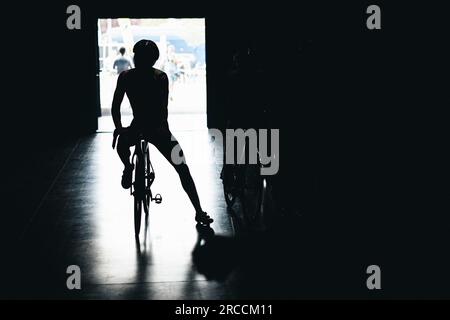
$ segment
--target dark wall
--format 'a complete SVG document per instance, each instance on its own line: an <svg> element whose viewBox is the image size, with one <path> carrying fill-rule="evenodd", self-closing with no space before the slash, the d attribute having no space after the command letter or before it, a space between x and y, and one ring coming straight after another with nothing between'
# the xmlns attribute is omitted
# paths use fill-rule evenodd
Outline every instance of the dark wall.
<svg viewBox="0 0 450 320"><path fill-rule="evenodd" d="M247 4L238 1L216 2L170 2L152 3L141 1L129 1L125 4L121 1L76 1L82 9L82 30L70 31L65 28L65 10L71 1L63 1L53 4L18 3L5 10L14 18L5 20L6 27L5 36L10 43L4 53L7 58L6 68L8 76L8 96L15 99L12 113L26 119L31 125L52 133L57 129L60 136L90 132L95 129L97 60L96 55L96 18L101 17L207 17L208 96L210 125L215 127L220 121L220 110L215 106L222 102L222 83L230 63L232 49L246 41L267 47L267 64L278 70L279 77L295 81L287 81L294 89L298 88L293 70L303 64L314 65L314 76L319 83L310 87L314 90L333 90L334 97L326 97L335 104L339 102L357 107L361 102L372 105L378 109L388 107L376 99L387 99L386 91L392 99L406 99L421 92L410 92L405 97L400 90L408 90L410 85L427 85L426 89L438 91L439 87L431 88L431 83L421 76L432 70L439 72L435 65L443 58L444 25L438 18L432 19L426 8L400 1L395 5L382 2L383 16L383 31L371 32L365 28L365 9L370 2L364 1L352 4L337 4L331 1L308 1L289 5L285 3ZM305 38L313 41L312 52L306 59L295 51ZM300 99L292 99L287 91L286 101L290 105L298 104ZM340 108L328 108L329 112L338 111L344 112L342 103ZM280 106L296 112L300 108ZM371 108L358 108L361 112L367 112ZM420 23L413 23L420 15ZM315 98L325 99L322 95Z"/></svg>

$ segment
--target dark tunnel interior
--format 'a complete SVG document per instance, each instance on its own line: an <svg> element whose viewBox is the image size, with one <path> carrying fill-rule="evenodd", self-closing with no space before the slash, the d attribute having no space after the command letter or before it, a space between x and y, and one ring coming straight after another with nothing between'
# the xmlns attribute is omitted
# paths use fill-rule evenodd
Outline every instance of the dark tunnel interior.
<svg viewBox="0 0 450 320"><path fill-rule="evenodd" d="M448 51L445 19L432 18L431 9L406 1L378 1L383 9L383 29L373 33L365 27L365 9L371 2L310 1L254 3L239 1L214 2L76 1L82 10L82 30L65 29L66 9L70 3L64 0L52 3L15 4L6 10L15 16L14 32L5 32L7 48L3 50L3 170L0 244L3 275L0 292L2 298L58 297L69 298L159 298L196 298L394 298L449 297L450 287L448 246L450 238L448 163L445 152L448 138ZM269 179L274 187L274 196L285 214L272 216L269 230L254 233L230 234L228 225L216 218L217 227L198 229L191 226L188 240L193 244L186 259L195 267L182 275L187 287L163 287L160 282L179 273L175 262L169 259L180 251L169 246L166 253L150 257L137 253L133 282L143 283L142 287L126 287L117 297L94 281L108 281L118 275L101 275L109 260L96 257L89 245L110 248L106 243L95 244L96 225L90 225L89 206L112 206L115 197L89 187L108 168L99 162L110 159L95 153L110 147L112 134L99 139L96 133L99 108L98 75L97 18L205 18L206 29L207 95L207 127L224 129L228 94L226 81L234 52L243 47L253 47L265 76L261 79L274 99L270 105L270 128L280 129L280 165L278 173ZM98 259L100 267L88 275L93 279L92 296L65 290L65 264L78 259L93 267ZM383 270L383 292L369 292L365 286L366 266L379 263ZM212 194L211 206L226 212L222 193L208 191L208 185L221 187L219 172L213 167L214 181L199 188ZM111 202L82 203L81 195L93 192ZM158 262L173 267L174 271L155 271L160 276L153 278L148 268L157 268ZM153 220L150 213L150 233L166 220ZM176 237L176 224L185 218L173 218L171 236ZM191 170L199 176L210 168L198 166ZM72 236L80 228L87 228L82 233L86 238ZM136 251L134 241L116 245L127 246ZM158 238L154 238L150 247L157 251ZM78 198L81 207L73 205ZM181 240L177 248L185 248Z"/></svg>

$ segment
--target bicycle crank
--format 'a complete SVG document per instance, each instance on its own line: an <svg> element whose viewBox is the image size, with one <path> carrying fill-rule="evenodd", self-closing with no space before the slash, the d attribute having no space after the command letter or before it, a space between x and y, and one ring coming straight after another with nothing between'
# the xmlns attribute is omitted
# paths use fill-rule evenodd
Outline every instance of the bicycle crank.
<svg viewBox="0 0 450 320"><path fill-rule="evenodd" d="M162 197L159 193L155 195L156 196L152 198L152 201L155 201L156 204L160 204L162 201Z"/></svg>

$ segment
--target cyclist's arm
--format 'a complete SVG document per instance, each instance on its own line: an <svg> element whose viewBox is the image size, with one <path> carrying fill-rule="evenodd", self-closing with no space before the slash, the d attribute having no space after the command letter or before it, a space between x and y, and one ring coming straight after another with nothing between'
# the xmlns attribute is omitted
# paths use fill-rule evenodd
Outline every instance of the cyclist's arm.
<svg viewBox="0 0 450 320"><path fill-rule="evenodd" d="M116 88L114 94L111 111L112 116L114 123L116 129L121 129L122 127L121 118L120 107L121 109L121 104L123 100L125 92L124 81L124 72L119 75Z"/></svg>

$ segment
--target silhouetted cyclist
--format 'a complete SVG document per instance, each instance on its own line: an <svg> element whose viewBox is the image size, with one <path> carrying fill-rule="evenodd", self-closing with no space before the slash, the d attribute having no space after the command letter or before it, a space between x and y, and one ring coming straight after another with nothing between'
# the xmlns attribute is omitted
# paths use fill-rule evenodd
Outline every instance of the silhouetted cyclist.
<svg viewBox="0 0 450 320"><path fill-rule="evenodd" d="M130 147L135 144L141 133L148 142L153 144L173 166L179 175L183 188L188 195L196 211L195 220L200 223L212 223L213 219L202 210L195 185L185 161L180 164L176 164L171 157L172 149L178 146L179 154L184 157L178 142L170 132L167 120L168 114L168 76L162 71L152 67L159 58L159 51L157 46L152 40L141 40L133 47L135 68L123 72L119 75L112 105L112 116L116 128L121 133L117 145L118 154L125 167L122 177L122 186L126 189L130 188L132 183L132 174L134 167L130 162ZM132 108L134 119L129 127L124 130L121 123L120 105L126 92Z"/></svg>

